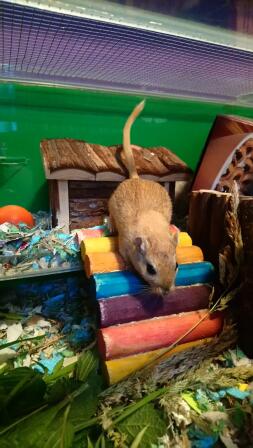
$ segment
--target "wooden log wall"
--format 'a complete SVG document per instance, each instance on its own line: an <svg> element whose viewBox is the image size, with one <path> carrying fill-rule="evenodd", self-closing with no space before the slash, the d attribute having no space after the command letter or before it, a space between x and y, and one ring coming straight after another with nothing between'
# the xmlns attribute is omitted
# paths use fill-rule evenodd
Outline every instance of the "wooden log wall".
<svg viewBox="0 0 253 448"><path fill-rule="evenodd" d="M108 200L114 190L118 184L117 182L102 182L69 181L69 210L70 230L81 228L85 228L100 225L103 223L104 216L108 215Z"/></svg>
<svg viewBox="0 0 253 448"><path fill-rule="evenodd" d="M208 190L200 190L191 192L188 222L188 231L192 238L193 244L201 247L204 254L204 259L212 262L217 269L219 265L219 251L226 243L226 235L224 225L225 212L226 212L230 196L229 194Z"/></svg>
<svg viewBox="0 0 253 448"><path fill-rule="evenodd" d="M188 229L194 244L198 245L202 248L205 259L211 261L218 270L219 264L219 254L228 243L228 239L224 224L225 213L229 203L230 195L216 191L201 190L192 192L190 203ZM253 358L253 347L252 343L253 335L253 196L240 196L239 217L241 227L244 252L244 259L241 276L242 283L242 287L238 293L236 305L236 313L238 322L239 334L239 342L240 346L247 356ZM233 243L229 241L231 247Z"/></svg>
<svg viewBox="0 0 253 448"><path fill-rule="evenodd" d="M242 197L240 204L240 220L242 232L242 236L244 247L244 259L243 278L244 282L238 298L238 308L237 306L238 314L239 340L240 346L249 357L253 359L253 346L252 342L253 338L253 197Z"/></svg>
<svg viewBox="0 0 253 448"><path fill-rule="evenodd" d="M90 181L70 180L66 181L58 180L49 180L50 206L52 213L52 220L53 226L60 225L64 225L66 232L77 229L93 227L103 224L104 217L108 215L108 201L111 195L119 183L118 181ZM175 188L175 182L166 182L162 183L170 195L172 200L174 200ZM65 194L67 189L67 197Z"/></svg>

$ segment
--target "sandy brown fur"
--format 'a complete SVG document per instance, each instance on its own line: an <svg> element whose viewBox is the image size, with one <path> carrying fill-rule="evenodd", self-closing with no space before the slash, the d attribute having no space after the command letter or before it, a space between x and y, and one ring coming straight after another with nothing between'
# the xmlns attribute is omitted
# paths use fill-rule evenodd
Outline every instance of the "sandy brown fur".
<svg viewBox="0 0 253 448"><path fill-rule="evenodd" d="M135 168L133 156L130 143L130 131L133 120L143 108L143 102L133 110L125 126L124 131L123 145L126 159L126 164L129 170L131 178L122 182L113 193L109 201L109 211L111 220L119 235L119 249L126 262L130 263L152 287L162 291L167 291L173 286L175 274L176 264L175 252L177 241L177 235L169 233L169 225L171 220L172 210L172 206L170 198L166 190L159 184L152 181L139 178ZM151 264L158 273L152 276L147 273L147 263Z"/></svg>
<svg viewBox="0 0 253 448"><path fill-rule="evenodd" d="M126 122L123 131L123 148L126 160L126 167L127 167L130 179L137 178L139 178L136 168L132 150L131 145L131 141L130 137L131 131L131 127L137 117L141 112L143 110L145 103L145 101L143 101L137 105L133 110Z"/></svg>

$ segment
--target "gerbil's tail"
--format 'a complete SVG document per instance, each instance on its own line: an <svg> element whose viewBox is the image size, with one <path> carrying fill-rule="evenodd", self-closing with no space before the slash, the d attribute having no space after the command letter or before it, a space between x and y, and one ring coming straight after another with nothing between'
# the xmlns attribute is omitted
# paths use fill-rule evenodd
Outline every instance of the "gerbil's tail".
<svg viewBox="0 0 253 448"><path fill-rule="evenodd" d="M136 106L127 120L124 127L123 132L123 148L125 156L126 162L125 162L127 170L128 170L130 179L139 177L136 168L132 150L130 137L131 127L137 117L142 111L144 108L145 104L145 100L144 100Z"/></svg>

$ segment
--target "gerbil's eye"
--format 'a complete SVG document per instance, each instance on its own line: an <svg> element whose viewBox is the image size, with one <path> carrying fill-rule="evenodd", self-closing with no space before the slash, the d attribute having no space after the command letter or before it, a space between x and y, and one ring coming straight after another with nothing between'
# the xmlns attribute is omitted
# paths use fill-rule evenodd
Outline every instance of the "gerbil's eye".
<svg viewBox="0 0 253 448"><path fill-rule="evenodd" d="M156 275L156 271L155 269L151 264L147 263L146 267L147 269L147 273L150 275Z"/></svg>
<svg viewBox="0 0 253 448"><path fill-rule="evenodd" d="M178 263L176 263L175 270L175 272L178 268Z"/></svg>

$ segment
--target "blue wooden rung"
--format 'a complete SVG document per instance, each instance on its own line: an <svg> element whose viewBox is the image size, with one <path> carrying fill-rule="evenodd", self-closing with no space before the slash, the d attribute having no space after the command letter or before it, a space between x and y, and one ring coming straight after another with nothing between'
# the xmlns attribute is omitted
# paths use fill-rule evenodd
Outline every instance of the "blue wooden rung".
<svg viewBox="0 0 253 448"><path fill-rule="evenodd" d="M96 298L99 299L131 294L140 294L148 285L139 276L132 272L128 271L115 271L117 272L95 274L93 276L95 284L96 294ZM210 262L199 262L197 263L192 263L179 265L178 271L176 276L175 285L178 286L188 286L196 284L209 284L213 282L215 278L215 270L213 266Z"/></svg>

